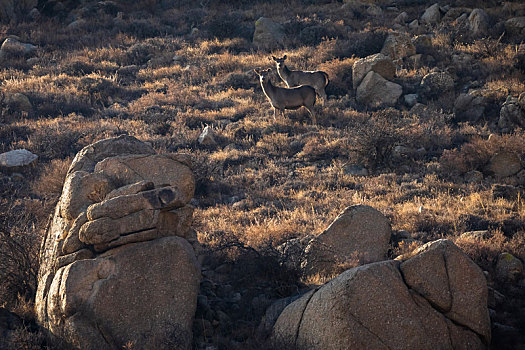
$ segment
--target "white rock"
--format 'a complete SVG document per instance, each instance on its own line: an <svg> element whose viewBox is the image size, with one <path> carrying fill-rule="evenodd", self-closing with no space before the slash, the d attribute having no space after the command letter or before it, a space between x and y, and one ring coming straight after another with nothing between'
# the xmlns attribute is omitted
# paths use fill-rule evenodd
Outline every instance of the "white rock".
<svg viewBox="0 0 525 350"><path fill-rule="evenodd" d="M25 149L17 149L19 150L14 150L4 153L0 154L0 166L8 168L24 166L30 165L37 160L38 156Z"/></svg>

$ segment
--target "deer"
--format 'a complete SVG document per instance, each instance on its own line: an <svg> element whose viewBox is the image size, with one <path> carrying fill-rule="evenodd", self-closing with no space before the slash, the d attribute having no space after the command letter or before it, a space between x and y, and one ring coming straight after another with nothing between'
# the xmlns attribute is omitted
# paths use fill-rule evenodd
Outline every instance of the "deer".
<svg viewBox="0 0 525 350"><path fill-rule="evenodd" d="M297 71L289 70L284 61L288 58L285 54L281 59L274 56L270 59L274 61L276 65L278 73L281 79L286 83L287 87L291 87L303 85L312 86L315 90L322 100L322 104L326 103L327 97L325 89L329 82L329 78L327 73L322 71Z"/></svg>
<svg viewBox="0 0 525 350"><path fill-rule="evenodd" d="M274 109L274 121L276 118L278 113L284 117L286 109L297 109L304 106L311 115L313 124L316 124L316 121L313 107L316 101L316 93L314 88L310 86L304 85L298 87L288 88L275 87L270 80L270 76L271 68L264 70L260 70L254 69L254 71L259 77L262 89Z"/></svg>

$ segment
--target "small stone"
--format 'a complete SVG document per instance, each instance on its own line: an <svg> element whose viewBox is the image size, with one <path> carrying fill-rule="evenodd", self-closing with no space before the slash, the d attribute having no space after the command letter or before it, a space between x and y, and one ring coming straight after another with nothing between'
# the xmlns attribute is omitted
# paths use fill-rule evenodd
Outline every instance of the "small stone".
<svg viewBox="0 0 525 350"><path fill-rule="evenodd" d="M370 175L368 169L363 166L359 164L351 164L344 166L343 170L345 174L349 175L358 176L366 176Z"/></svg>
<svg viewBox="0 0 525 350"><path fill-rule="evenodd" d="M28 166L34 163L38 158L38 156L25 149L17 149L19 150L14 150L0 154L0 167L11 168L19 167Z"/></svg>
<svg viewBox="0 0 525 350"><path fill-rule="evenodd" d="M395 23L404 24L408 19L408 14L405 12L401 12L394 20Z"/></svg>
<svg viewBox="0 0 525 350"><path fill-rule="evenodd" d="M522 168L521 160L517 153L511 152L502 151L495 154L490 160L486 170L491 174L498 178L502 178L514 175L518 173Z"/></svg>
<svg viewBox="0 0 525 350"><path fill-rule="evenodd" d="M404 95L404 100L405 104L409 107L413 107L417 102L419 96L416 94L406 94L408 95Z"/></svg>
<svg viewBox="0 0 525 350"><path fill-rule="evenodd" d="M480 182L482 181L484 177L482 172L475 170L473 170L466 173L465 172L464 178L465 182L469 183Z"/></svg>
<svg viewBox="0 0 525 350"><path fill-rule="evenodd" d="M34 109L28 97L25 95L21 93L13 93L15 94L8 95L5 102L9 107L11 109L17 111L26 112L30 112Z"/></svg>
<svg viewBox="0 0 525 350"><path fill-rule="evenodd" d="M509 253L506 252L499 255L496 266L496 275L501 279L505 281L511 282L515 282L522 276L523 272L523 265L522 261Z"/></svg>
<svg viewBox="0 0 525 350"><path fill-rule="evenodd" d="M214 137L214 133L212 129L208 126L207 125L199 136L198 139L199 144L207 146L213 146L217 144Z"/></svg>

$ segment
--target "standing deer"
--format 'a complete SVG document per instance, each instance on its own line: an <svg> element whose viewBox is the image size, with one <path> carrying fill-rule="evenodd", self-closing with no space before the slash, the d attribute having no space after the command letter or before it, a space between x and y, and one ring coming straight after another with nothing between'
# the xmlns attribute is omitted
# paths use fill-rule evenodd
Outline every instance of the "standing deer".
<svg viewBox="0 0 525 350"><path fill-rule="evenodd" d="M274 109L274 118L275 120L278 112L284 117L285 109L297 109L303 106L308 110L312 118L313 124L317 123L316 122L315 116L313 108L316 100L316 93L313 87L304 85L302 86L291 88L283 88L274 86L271 82L269 75L272 69L260 70L254 69L254 71L259 77L262 89Z"/></svg>
<svg viewBox="0 0 525 350"><path fill-rule="evenodd" d="M288 69L284 62L287 58L287 54L280 58L272 56L273 61L275 61L278 73L280 77L286 84L289 87L304 85L312 86L315 90L317 94L321 97L323 104L327 101L327 97L325 89L329 82L328 74L322 71L293 71Z"/></svg>

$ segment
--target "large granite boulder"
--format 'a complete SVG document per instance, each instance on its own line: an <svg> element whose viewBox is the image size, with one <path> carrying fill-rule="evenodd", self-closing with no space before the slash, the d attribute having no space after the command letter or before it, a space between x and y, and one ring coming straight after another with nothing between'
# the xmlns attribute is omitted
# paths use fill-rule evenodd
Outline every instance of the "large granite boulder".
<svg viewBox="0 0 525 350"><path fill-rule="evenodd" d="M380 53L357 60L353 65L352 72L352 76L353 88L356 89L359 85L368 72L373 71L377 73L387 80L391 80L394 78L396 71L396 67L392 60L388 57Z"/></svg>
<svg viewBox="0 0 525 350"><path fill-rule="evenodd" d="M304 274L308 276L315 275L328 276L339 273L339 267L351 264L361 264L379 261L386 259L391 235L391 228L388 219L381 213L372 207L364 205L356 205L347 208L334 220L324 232L311 240L305 250L305 255L301 266Z"/></svg>
<svg viewBox="0 0 525 350"><path fill-rule="evenodd" d="M394 106L397 102L403 91L403 89L401 85L388 81L380 75L373 71L369 71L361 82L356 91L356 98L357 102L373 108L388 106Z"/></svg>
<svg viewBox="0 0 525 350"><path fill-rule="evenodd" d="M271 338L274 347L315 350L320 349L404 349L485 349L490 342L491 332L487 301L488 290L484 275L480 268L449 240L439 240L421 247L412 258L405 261L384 261L357 267L346 271L320 288L311 291L286 307L276 321Z"/></svg>
<svg viewBox="0 0 525 350"><path fill-rule="evenodd" d="M116 138L103 140L86 147L78 153L68 171L62 194L43 242L40 254L41 261L36 302L37 319L42 326L77 349L116 349L132 343L138 348L146 348L158 343L154 348L162 348L162 339L168 332L177 338L177 349L188 349L191 344L191 328L195 311L200 278L200 269L192 244L197 244L190 228L193 208L188 204L193 195L195 184L187 156L174 154L159 155L148 145L128 135Z"/></svg>
<svg viewBox="0 0 525 350"><path fill-rule="evenodd" d="M257 47L264 50L270 50L282 48L284 45L285 38L285 34L284 27L280 24L268 18L260 17L255 23L255 29L253 37L253 44Z"/></svg>

